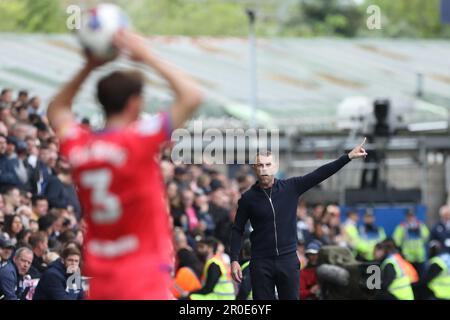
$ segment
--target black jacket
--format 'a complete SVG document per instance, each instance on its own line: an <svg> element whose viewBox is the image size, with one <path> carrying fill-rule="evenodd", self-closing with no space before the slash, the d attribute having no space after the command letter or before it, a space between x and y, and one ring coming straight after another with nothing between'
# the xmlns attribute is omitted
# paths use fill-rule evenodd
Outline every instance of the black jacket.
<svg viewBox="0 0 450 320"><path fill-rule="evenodd" d="M18 164L18 159L16 158L10 159L4 154L0 156L0 192L4 192L8 187L16 187L22 190L25 190L24 184L20 180L17 174L15 169Z"/></svg>
<svg viewBox="0 0 450 320"><path fill-rule="evenodd" d="M439 222L432 228L430 237L430 241L435 240L439 242L441 246L442 250L446 251L450 253L450 228L446 227L446 226L442 221L440 222Z"/></svg>
<svg viewBox="0 0 450 320"><path fill-rule="evenodd" d="M41 277L42 273L47 270L47 265L42 257L39 257L35 254L34 254L32 263L30 268L29 273L32 279L36 279Z"/></svg>
<svg viewBox="0 0 450 320"><path fill-rule="evenodd" d="M83 289L76 290L67 287L67 281L70 275L66 273L66 269L64 265L61 260L57 260L49 266L49 267L42 275L36 288L33 298L33 300L81 300L83 297Z"/></svg>
<svg viewBox="0 0 450 320"><path fill-rule="evenodd" d="M44 196L48 199L50 209L51 208L67 208L69 205L73 207L78 221L81 217L81 207L75 188L73 184L66 185L57 176L53 175L49 176L47 184L44 192Z"/></svg>
<svg viewBox="0 0 450 320"><path fill-rule="evenodd" d="M238 208L231 234L231 261L238 261L242 238L246 222L250 220L253 230L250 236L251 245L252 259L278 256L295 252L297 245L297 233L296 214L298 202L298 198L305 192L334 174L350 161L348 155L343 155L339 159L320 167L307 175L283 180L276 179L272 187L266 190L262 189L257 182L247 191L243 194L238 203ZM272 201L269 200L270 192Z"/></svg>

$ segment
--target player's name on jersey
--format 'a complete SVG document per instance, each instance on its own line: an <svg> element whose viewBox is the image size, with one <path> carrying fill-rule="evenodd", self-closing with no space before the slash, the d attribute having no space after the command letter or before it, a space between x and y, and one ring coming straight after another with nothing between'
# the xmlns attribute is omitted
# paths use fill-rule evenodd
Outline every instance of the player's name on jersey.
<svg viewBox="0 0 450 320"><path fill-rule="evenodd" d="M81 166L84 164L94 162L105 162L113 164L115 166L122 166L126 162L127 156L127 150L116 144L103 141L96 141L91 144L80 146L74 147L71 151L69 155L69 159L70 163L74 166Z"/></svg>

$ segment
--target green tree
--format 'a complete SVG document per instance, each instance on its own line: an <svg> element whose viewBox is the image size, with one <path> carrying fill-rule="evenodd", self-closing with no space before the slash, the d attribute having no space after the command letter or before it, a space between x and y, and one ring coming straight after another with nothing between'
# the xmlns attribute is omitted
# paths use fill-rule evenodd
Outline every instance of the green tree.
<svg viewBox="0 0 450 320"><path fill-rule="evenodd" d="M119 3L130 3L126 6L123 6L127 11L132 19L134 25L141 31L147 34L172 35L182 34L185 35L222 35L226 36L235 35L244 35L247 31L247 19L244 11L241 5L231 2L215 0L194 1L172 0L159 1L149 0L144 0L140 1L119 1Z"/></svg>
<svg viewBox="0 0 450 320"><path fill-rule="evenodd" d="M358 30L362 24L363 12L361 8L354 1L344 0L299 0L297 8L292 16L285 24L283 28L284 33L291 35L306 36L330 36L335 35L347 37L351 37L356 35Z"/></svg>
<svg viewBox="0 0 450 320"><path fill-rule="evenodd" d="M23 32L42 32L46 33L53 32L65 32L65 17L63 8L58 0L0 0L0 11L2 14L2 19L0 19L0 31Z"/></svg>

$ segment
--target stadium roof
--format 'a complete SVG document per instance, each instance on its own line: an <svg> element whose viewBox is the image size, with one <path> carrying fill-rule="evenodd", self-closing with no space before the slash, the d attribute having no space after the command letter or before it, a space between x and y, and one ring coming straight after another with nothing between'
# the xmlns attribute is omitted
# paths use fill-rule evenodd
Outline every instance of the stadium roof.
<svg viewBox="0 0 450 320"><path fill-rule="evenodd" d="M424 95L421 100L419 118L423 116L428 120L448 120L450 104L450 42L441 40L361 39L352 40L342 39L315 38L311 39L258 39L258 122L265 126L287 127L292 126L305 130L335 129L336 125L337 107L342 100L351 96L383 97L388 96L399 96L415 100L417 73L424 74ZM203 86L209 97L199 116L203 118L225 119L225 124L232 125L235 118L238 124L249 119L249 59L247 39L236 38L182 37L154 37L149 39L149 43L154 50L195 77ZM0 34L0 88L28 89L31 93L40 95L45 103L54 94L56 89L79 68L83 60L79 53L80 47L75 37L71 35L34 35ZM78 114L92 117L94 122L99 122L100 113L94 97L95 82L98 77L112 69L132 66L131 62L121 59L95 73L84 87L75 104L75 109ZM149 110L156 110L168 104L171 98L170 93L165 83L150 71L146 71L148 83L147 99Z"/></svg>

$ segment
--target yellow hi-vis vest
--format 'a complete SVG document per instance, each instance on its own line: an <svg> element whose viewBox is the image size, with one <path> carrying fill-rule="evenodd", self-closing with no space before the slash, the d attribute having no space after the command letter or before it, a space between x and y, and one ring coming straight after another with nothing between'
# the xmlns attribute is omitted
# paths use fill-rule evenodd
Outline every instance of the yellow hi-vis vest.
<svg viewBox="0 0 450 320"><path fill-rule="evenodd" d="M190 297L191 300L235 300L235 290L234 285L231 279L223 262L217 257L213 257L207 261L204 267L203 274L203 280L206 280L207 278L209 266L213 263L217 264L220 267L221 275L219 279L212 292L208 294L191 294Z"/></svg>
<svg viewBox="0 0 450 320"><path fill-rule="evenodd" d="M249 267L250 261L246 261L242 266L241 268L242 272L247 268ZM253 298L252 291L250 291L247 297L247 300L253 300Z"/></svg>
<svg viewBox="0 0 450 320"><path fill-rule="evenodd" d="M422 263L426 261L426 252L425 248L429 235L429 231L425 224L419 222L419 235L411 237L409 236L408 229L405 223L402 223L396 227L392 236L397 246L401 248L402 254L406 260L412 263Z"/></svg>
<svg viewBox="0 0 450 320"><path fill-rule="evenodd" d="M433 293L436 298L441 299L450 300L450 253L444 253L430 259L429 263L430 265L434 263L436 264L443 270L438 276L431 280L428 286Z"/></svg>
<svg viewBox="0 0 450 320"><path fill-rule="evenodd" d="M381 265L381 271L385 268L387 264L392 264L394 268L396 273L396 277L394 281L389 285L388 291L398 299L401 300L414 300L414 295L411 284L410 280L407 274L400 263L396 260L395 256L391 255L385 259Z"/></svg>
<svg viewBox="0 0 450 320"><path fill-rule="evenodd" d="M366 260L371 261L374 259L373 255L374 249L377 243L381 242L382 240L386 239L386 235L384 230L382 227L378 227L376 235L374 234L368 234L362 225L359 229L359 239L356 248L357 252Z"/></svg>

